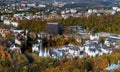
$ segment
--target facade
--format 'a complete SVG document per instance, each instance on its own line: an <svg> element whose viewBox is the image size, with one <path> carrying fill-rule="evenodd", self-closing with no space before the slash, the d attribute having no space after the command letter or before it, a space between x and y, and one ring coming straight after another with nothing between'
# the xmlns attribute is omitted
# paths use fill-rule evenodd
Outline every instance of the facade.
<svg viewBox="0 0 120 72"><path fill-rule="evenodd" d="M51 34L55 35L60 34L61 36L62 32L62 28L59 23L47 23L46 27L47 25L46 30L48 34Z"/></svg>

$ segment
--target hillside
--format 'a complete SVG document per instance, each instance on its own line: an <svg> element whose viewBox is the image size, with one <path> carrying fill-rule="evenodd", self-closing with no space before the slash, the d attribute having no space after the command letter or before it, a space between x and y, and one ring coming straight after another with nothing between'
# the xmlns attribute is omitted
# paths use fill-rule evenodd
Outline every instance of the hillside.
<svg viewBox="0 0 120 72"><path fill-rule="evenodd" d="M29 63L29 62L24 54L18 54L14 52L10 51L4 47L2 46L0 46L0 72L49 72L47 71L52 72L56 72L54 71L59 72L86 72L90 71L95 72L109 72L104 69L110 64L114 64L113 63L117 64L117 63L120 58L120 50L118 50L112 54L108 54L106 55L100 56L93 58L85 57L87 58L77 59L79 58L69 59L59 60L49 57L39 57L38 55L34 54L28 54L35 60L31 63ZM120 71L120 68L118 68L113 71L117 72Z"/></svg>

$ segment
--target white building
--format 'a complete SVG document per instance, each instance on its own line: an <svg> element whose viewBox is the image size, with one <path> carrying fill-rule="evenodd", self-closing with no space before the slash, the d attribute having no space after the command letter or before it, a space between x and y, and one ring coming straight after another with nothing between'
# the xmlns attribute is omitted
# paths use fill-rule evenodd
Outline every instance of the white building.
<svg viewBox="0 0 120 72"><path fill-rule="evenodd" d="M11 25L15 27L19 27L18 26L19 23L17 22L13 22L15 21L11 22Z"/></svg>
<svg viewBox="0 0 120 72"><path fill-rule="evenodd" d="M10 25L11 24L11 20L5 20L4 19L3 24Z"/></svg>
<svg viewBox="0 0 120 72"><path fill-rule="evenodd" d="M97 35L90 35L90 40L99 40L99 36Z"/></svg>
<svg viewBox="0 0 120 72"><path fill-rule="evenodd" d="M75 9L71 9L70 12L72 13L76 13L78 11Z"/></svg>

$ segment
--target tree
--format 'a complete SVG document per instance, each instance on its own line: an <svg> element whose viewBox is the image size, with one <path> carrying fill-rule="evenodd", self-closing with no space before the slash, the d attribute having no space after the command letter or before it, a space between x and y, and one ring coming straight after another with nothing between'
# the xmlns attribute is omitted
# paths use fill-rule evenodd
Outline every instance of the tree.
<svg viewBox="0 0 120 72"><path fill-rule="evenodd" d="M93 69L91 62L86 61L86 62L83 63L83 65L84 69L88 71L92 71Z"/></svg>
<svg viewBox="0 0 120 72"><path fill-rule="evenodd" d="M106 41L105 40L103 37L99 37L100 44L101 42L102 44Z"/></svg>

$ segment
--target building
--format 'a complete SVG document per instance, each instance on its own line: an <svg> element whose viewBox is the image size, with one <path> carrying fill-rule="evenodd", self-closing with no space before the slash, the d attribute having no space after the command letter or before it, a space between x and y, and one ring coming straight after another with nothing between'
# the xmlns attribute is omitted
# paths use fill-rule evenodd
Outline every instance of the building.
<svg viewBox="0 0 120 72"><path fill-rule="evenodd" d="M4 19L3 24L8 25L12 24L11 23L11 20L5 20Z"/></svg>
<svg viewBox="0 0 120 72"><path fill-rule="evenodd" d="M60 34L61 35L63 30L62 29L62 28L59 23L47 23L46 27L47 25L46 30L48 34L54 34L55 35Z"/></svg>
<svg viewBox="0 0 120 72"><path fill-rule="evenodd" d="M104 69L107 70L111 72L114 72L115 69L120 68L120 65L119 60L117 64L112 64Z"/></svg>

